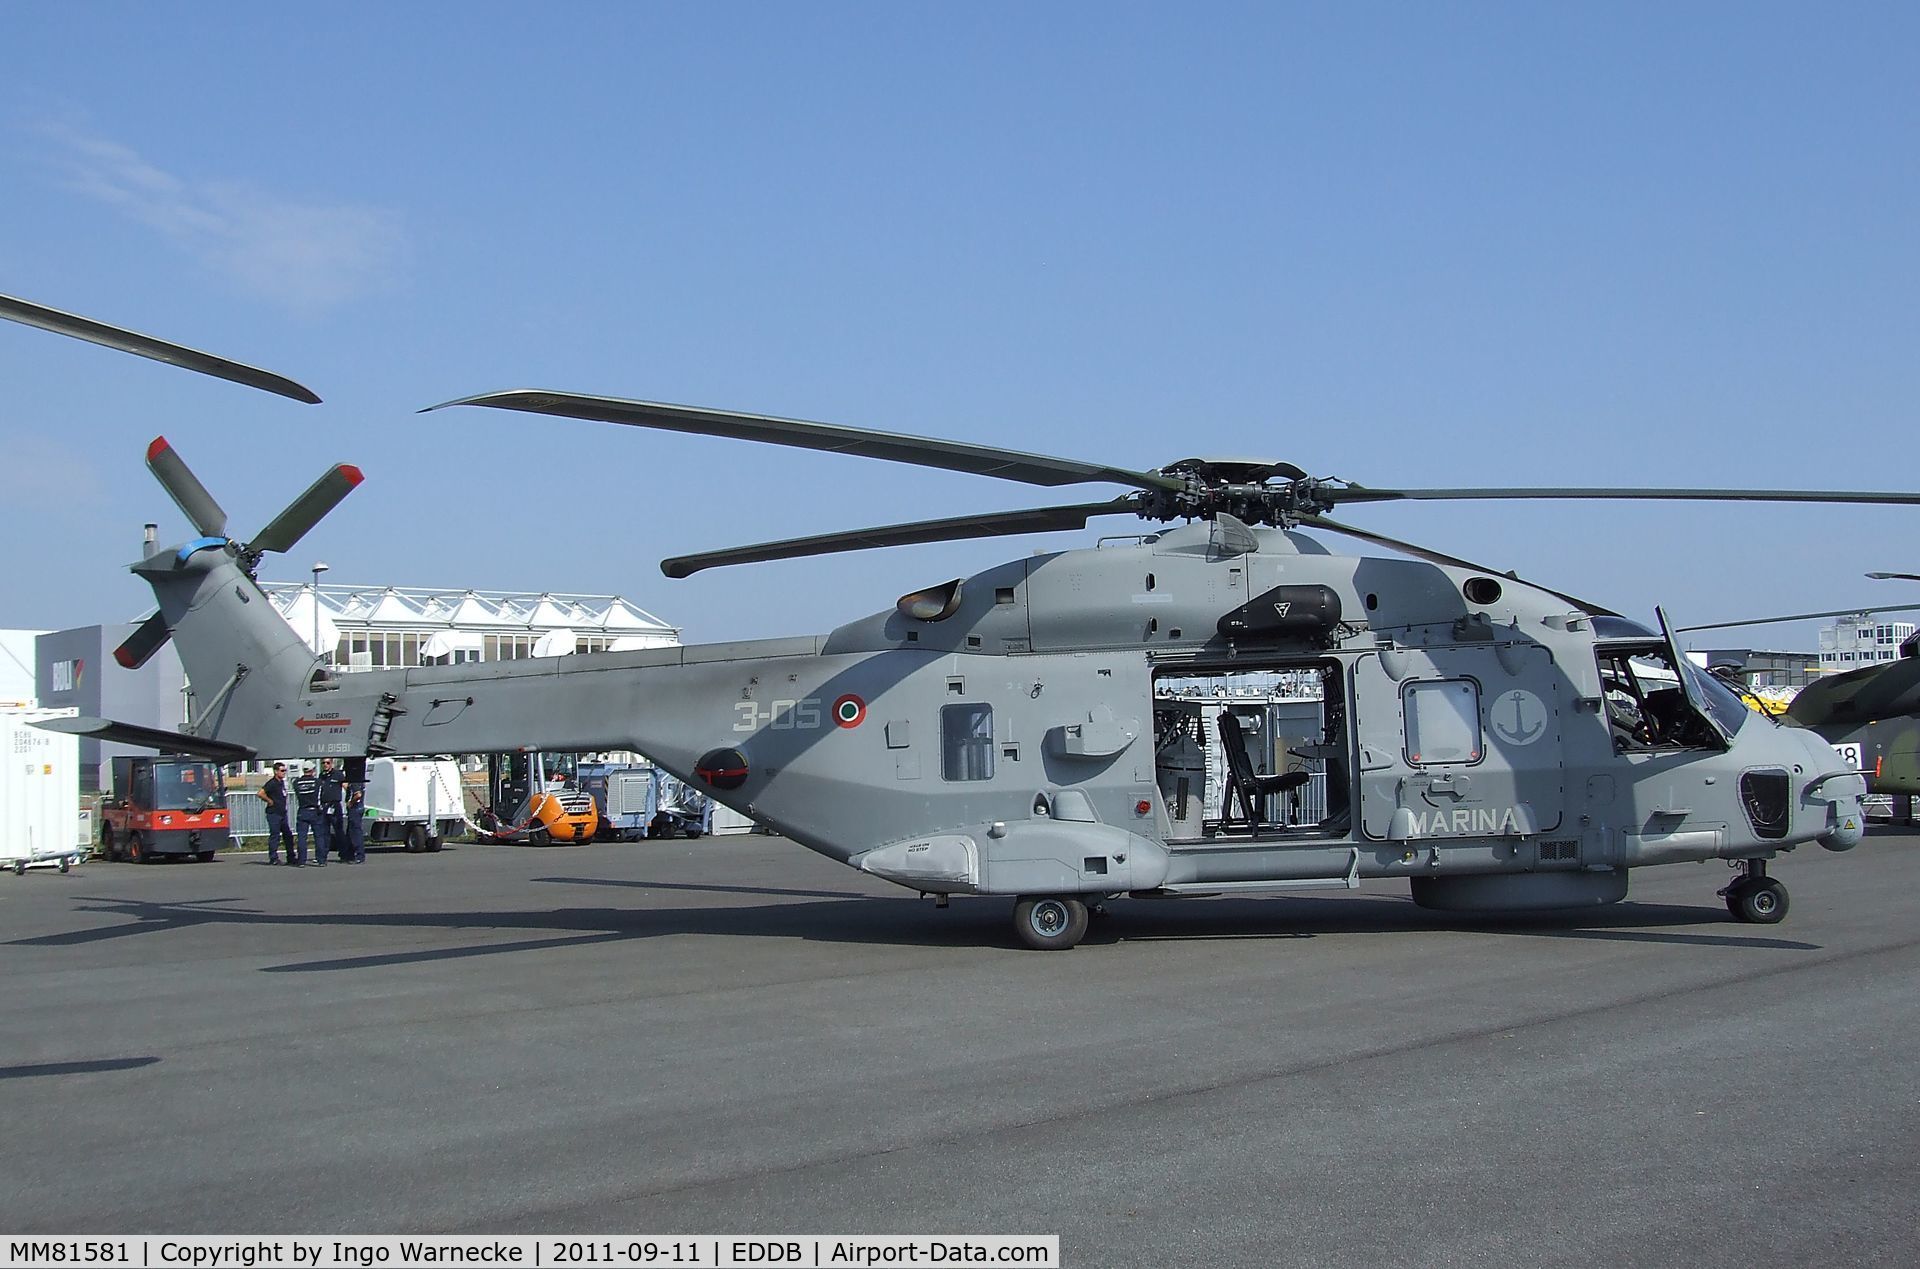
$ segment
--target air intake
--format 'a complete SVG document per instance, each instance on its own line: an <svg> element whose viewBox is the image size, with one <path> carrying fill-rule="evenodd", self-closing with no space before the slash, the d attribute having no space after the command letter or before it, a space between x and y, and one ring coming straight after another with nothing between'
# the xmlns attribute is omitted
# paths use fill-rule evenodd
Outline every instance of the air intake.
<svg viewBox="0 0 1920 1269"><path fill-rule="evenodd" d="M1743 774L1740 781L1741 802L1756 835L1764 839L1784 838L1788 830L1790 785L1789 776L1785 771L1756 771Z"/></svg>

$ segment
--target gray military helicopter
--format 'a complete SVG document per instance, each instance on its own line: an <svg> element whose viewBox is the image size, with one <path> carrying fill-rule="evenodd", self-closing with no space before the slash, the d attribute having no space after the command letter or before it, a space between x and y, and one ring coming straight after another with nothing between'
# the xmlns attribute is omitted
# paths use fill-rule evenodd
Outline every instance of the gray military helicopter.
<svg viewBox="0 0 1920 1269"><path fill-rule="evenodd" d="M192 683L213 688L185 734L79 718L54 727L232 760L263 752L336 756L628 748L804 846L925 895L1009 895L1018 938L1034 949L1071 949L1085 934L1090 910L1116 897L1256 894L1406 877L1416 903L1446 911L1511 912L1589 907L1623 899L1631 867L1723 858L1741 873L1722 893L1737 920L1777 923L1789 904L1767 861L1807 842L1845 851L1862 838L1862 778L1816 735L1763 720L1678 653L1662 613L1658 632L1550 588L1328 518L1342 504L1392 500L1603 498L1915 503L1920 495L1846 492L1604 489L1379 489L1316 477L1283 462L1188 459L1149 471L848 427L602 397L520 390L452 401L840 452L1050 486L1107 482L1132 489L1118 498L916 523L737 548L665 561L666 574L882 546L1082 528L1095 516L1130 516L1149 523L1123 543L1035 556L929 587L821 636L334 675L270 605L252 576L262 545L228 538L225 513L162 438L148 447L148 465L200 535L132 564L159 600L153 628L124 661L174 638ZM1275 714L1243 706L1250 681L1310 684L1283 741ZM351 489L334 470L276 520L294 539ZM1337 555L1303 529L1342 534L1406 558Z"/></svg>

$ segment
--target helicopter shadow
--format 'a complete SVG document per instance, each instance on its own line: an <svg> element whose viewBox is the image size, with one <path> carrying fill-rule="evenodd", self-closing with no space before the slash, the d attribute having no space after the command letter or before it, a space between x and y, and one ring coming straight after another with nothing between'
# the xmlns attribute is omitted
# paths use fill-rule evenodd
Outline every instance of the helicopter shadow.
<svg viewBox="0 0 1920 1269"><path fill-rule="evenodd" d="M138 1069L159 1063L162 1059L158 1056L149 1055L137 1057L67 1061L0 1066L0 1081L16 1079L117 1072Z"/></svg>
<svg viewBox="0 0 1920 1269"><path fill-rule="evenodd" d="M1496 915L1443 913L1424 909L1402 898L1282 898L1271 899L1185 900L1139 900L1090 928L1086 942L1205 941L1428 932L1486 934L1549 939L1814 951L1824 950L1821 944L1759 935L1714 933L1678 928L1718 925L1737 929L1720 907L1624 903L1602 909Z"/></svg>
<svg viewBox="0 0 1920 1269"><path fill-rule="evenodd" d="M12 946L67 947L205 927L254 928L264 931L297 928L525 932L523 937L442 947L341 956L264 966L262 973L305 973L359 970L640 941L681 935L797 940L857 946L1018 949L1008 927L1008 902L1001 898L960 898L942 912L913 897L878 897L839 892L772 892L805 896L796 902L759 905L646 908L580 907L464 912L381 912L281 914L234 906L235 899L164 903L114 898L86 899L85 911L124 918L122 923L11 941ZM1794 940L1678 929L1716 922L1715 909L1668 905L1624 905L1611 911L1468 920L1432 913L1399 899L1288 898L1265 900L1137 900L1092 924L1086 944L1296 939L1326 936L1458 931L1528 937L1807 951L1821 950L1821 945ZM731 895L746 887L597 881L601 884Z"/></svg>

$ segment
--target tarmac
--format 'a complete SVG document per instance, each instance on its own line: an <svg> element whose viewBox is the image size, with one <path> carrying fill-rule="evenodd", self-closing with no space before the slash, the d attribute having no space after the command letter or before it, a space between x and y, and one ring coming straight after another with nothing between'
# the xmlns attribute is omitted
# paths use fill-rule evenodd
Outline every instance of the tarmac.
<svg viewBox="0 0 1920 1269"><path fill-rule="evenodd" d="M0 1223L14 1233L1059 1233L1065 1265L1902 1265L1919 1263L1920 835L1878 828L1850 854L1803 848L1773 865L1792 893L1784 925L1735 925L1713 893L1730 875L1717 863L1636 870L1628 902L1566 919L1462 920L1416 909L1397 884L1265 900L1119 901L1071 953L1020 950L1003 900L956 899L947 911L779 840L757 837L543 849L452 845L438 856L376 851L364 867L268 868L259 854L156 866L103 863L0 879L0 1123L6 1128Z"/></svg>

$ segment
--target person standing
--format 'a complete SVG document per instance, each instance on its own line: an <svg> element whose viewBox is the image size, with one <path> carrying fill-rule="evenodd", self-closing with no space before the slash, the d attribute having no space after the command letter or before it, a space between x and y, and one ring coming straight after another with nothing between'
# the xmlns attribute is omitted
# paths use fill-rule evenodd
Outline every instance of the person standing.
<svg viewBox="0 0 1920 1269"><path fill-rule="evenodd" d="M334 854L344 862L349 857L344 818L344 774L330 757L323 761L319 792L324 821L324 834L321 839L319 858L324 865L330 845Z"/></svg>
<svg viewBox="0 0 1920 1269"><path fill-rule="evenodd" d="M284 763L275 763L271 777L259 791L259 796L266 805L266 819L268 834L268 865L279 865L279 846L284 841L286 851L286 862L291 865L294 861L294 837L288 821L287 790L285 776L286 768Z"/></svg>
<svg viewBox="0 0 1920 1269"><path fill-rule="evenodd" d="M298 855L292 861L295 866L304 866L307 860L309 834L314 838L317 866L325 866L326 848L325 825L320 806L320 783L312 765L308 764L300 775L293 782L293 791L296 803Z"/></svg>
<svg viewBox="0 0 1920 1269"><path fill-rule="evenodd" d="M365 828L365 785L364 780L348 783L345 804L345 854L350 863L363 864L366 859L364 836Z"/></svg>

